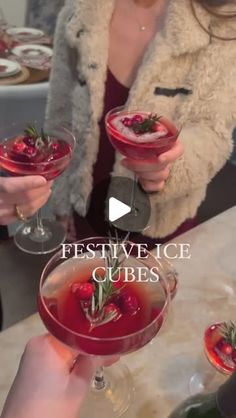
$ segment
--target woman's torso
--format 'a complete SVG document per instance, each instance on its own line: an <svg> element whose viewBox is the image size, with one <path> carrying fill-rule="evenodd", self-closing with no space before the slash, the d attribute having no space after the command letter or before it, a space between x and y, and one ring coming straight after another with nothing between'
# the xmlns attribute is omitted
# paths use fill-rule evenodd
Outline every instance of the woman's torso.
<svg viewBox="0 0 236 418"><path fill-rule="evenodd" d="M145 51L126 103L128 107L149 109L153 112L165 115L171 119L178 118L184 126L200 126L209 133L215 126L216 103L220 98L220 80L233 69L232 60L236 53L235 44L224 43L224 49L219 42L211 41L210 37L199 26L195 20L190 9L188 0L170 0L171 8L164 30L152 39L151 43ZM74 17L67 25L67 39L69 47L76 50L79 57L76 67L72 92L73 114L73 127L79 139L78 149L73 166L70 171L70 201L78 213L84 214L87 200L92 189L93 182L90 174L97 159L99 131L99 123L103 110L108 59L109 37L109 25L113 11L113 1L104 0L97 9L92 7L92 0L77 0L74 12ZM191 143L188 144L187 163L197 162L198 166L194 168L199 182L180 176L188 168L183 161L175 182L177 188L169 187L155 202L155 216L152 230L154 235L163 234L167 235L182 220L194 214L199 203L204 197L209 174L204 174L205 167L204 160L210 156L191 162ZM221 150L224 145L222 161L230 150L230 141L222 140L215 149L213 173L221 167ZM127 175L124 169L118 162L113 169L116 175ZM199 148L211 153L206 146L204 137L198 134ZM203 24L208 25L210 20L207 13L201 13ZM176 189L178 200L172 201ZM57 104L52 101L51 108ZM224 106L223 113L229 109ZM175 208L175 213L173 218L173 208ZM193 189L192 183L196 184ZM60 54L59 49L56 54Z"/></svg>

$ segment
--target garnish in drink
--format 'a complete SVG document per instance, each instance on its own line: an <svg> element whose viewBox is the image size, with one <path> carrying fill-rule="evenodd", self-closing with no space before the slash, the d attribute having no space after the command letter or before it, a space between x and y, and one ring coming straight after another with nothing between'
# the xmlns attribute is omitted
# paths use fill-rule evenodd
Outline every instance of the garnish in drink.
<svg viewBox="0 0 236 418"><path fill-rule="evenodd" d="M162 326L165 316L163 312L167 296L163 290L161 282L153 283L152 286L144 281L138 281L138 269L143 268L147 274L148 280L152 274L149 267L145 267L130 255L127 267L122 250L114 260L109 249L106 253L105 264L99 255L92 259L77 260L73 258L62 263L48 275L42 287L39 309L42 318L50 331L61 340L67 344L70 339L70 333L75 334L79 336L73 344L78 348L86 353L104 355L132 351L140 348L153 338ZM131 265L135 267L134 272L130 272ZM155 295L151 289L155 290Z"/></svg>
<svg viewBox="0 0 236 418"><path fill-rule="evenodd" d="M12 174L26 175L29 174L40 174L49 180L55 178L64 170L68 163L71 155L72 150L70 144L63 140L47 135L43 130L39 133L35 127L30 124L24 131L24 133L16 136L8 138L0 143L0 161L2 168L8 171Z"/></svg>
<svg viewBox="0 0 236 418"><path fill-rule="evenodd" d="M122 154L128 157L136 159L150 159L157 156L171 148L178 136L178 131L174 125L170 121L163 117L156 114L140 111L136 111L120 110L119 108L108 113L106 120L106 126L109 137L114 147Z"/></svg>
<svg viewBox="0 0 236 418"><path fill-rule="evenodd" d="M236 325L231 321L227 322L219 323L214 324L207 329L205 333L205 348L207 356L211 363L221 371L226 373L230 373L236 369Z"/></svg>

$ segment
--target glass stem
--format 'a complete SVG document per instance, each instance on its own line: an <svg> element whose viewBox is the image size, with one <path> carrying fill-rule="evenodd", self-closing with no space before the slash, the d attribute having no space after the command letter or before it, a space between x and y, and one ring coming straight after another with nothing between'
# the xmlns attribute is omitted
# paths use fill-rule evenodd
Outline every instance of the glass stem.
<svg viewBox="0 0 236 418"><path fill-rule="evenodd" d="M39 209L36 215L36 228L38 235L39 235L43 236L45 233L44 227L42 222L41 209Z"/></svg>
<svg viewBox="0 0 236 418"><path fill-rule="evenodd" d="M136 216L137 214L137 210L135 206L136 198L136 190L138 182L138 178L136 174L134 174L133 182L132 186L131 195L130 208L131 206L131 213L135 214L133 215Z"/></svg>
<svg viewBox="0 0 236 418"><path fill-rule="evenodd" d="M99 390L101 390L105 388L106 386L106 384L104 376L104 368L102 367L100 367L96 372L95 374L93 383L94 389Z"/></svg>

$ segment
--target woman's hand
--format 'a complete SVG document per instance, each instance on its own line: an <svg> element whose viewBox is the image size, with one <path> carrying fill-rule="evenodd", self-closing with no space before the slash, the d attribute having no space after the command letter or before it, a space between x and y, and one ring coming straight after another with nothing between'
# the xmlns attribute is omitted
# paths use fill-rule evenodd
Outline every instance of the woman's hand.
<svg viewBox="0 0 236 418"><path fill-rule="evenodd" d="M74 352L49 335L45 335L31 339L26 348L21 360L17 374L6 401L1 418L50 418L54 417L59 418L76 418L81 405L90 387L90 383L97 368L104 365L110 365L119 358L115 357L109 357L105 358L97 357L86 357Z"/></svg>
<svg viewBox="0 0 236 418"><path fill-rule="evenodd" d="M42 207L47 201L51 193L51 182L47 182L42 176L25 176L23 177L0 177L0 224L5 225L9 224L17 220L16 205L21 214L26 218L36 213L38 209Z"/></svg>
<svg viewBox="0 0 236 418"><path fill-rule="evenodd" d="M147 192L156 192L160 191L164 188L166 179L168 179L171 167L173 162L179 158L184 152L183 145L177 140L174 145L170 150L151 160L140 160L127 158L123 159L121 163L128 169L132 171L137 175L139 182L144 190Z"/></svg>

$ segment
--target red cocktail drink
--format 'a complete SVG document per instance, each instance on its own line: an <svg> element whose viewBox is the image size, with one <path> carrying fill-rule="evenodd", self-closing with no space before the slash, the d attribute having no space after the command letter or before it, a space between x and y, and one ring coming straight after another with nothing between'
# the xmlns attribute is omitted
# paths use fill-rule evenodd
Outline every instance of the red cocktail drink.
<svg viewBox="0 0 236 418"><path fill-rule="evenodd" d="M138 245L126 241L122 242L100 237L80 241L74 245L79 249L78 258L72 251L66 261L62 256L63 251L56 254L49 262L42 273L38 303L40 316L50 333L67 345L87 355L97 355L101 356L126 354L141 348L157 335L162 326L167 315L170 298L168 285L160 261L156 262L155 258L147 251L142 259L138 256ZM96 373L84 416L92 416L92 412L97 405L96 417L104 417L104 411L109 411L109 417L120 417L127 409L132 399L133 388L132 379L126 366L117 363L110 368L104 370L100 369ZM110 246L103 253L102 246Z"/></svg>
<svg viewBox="0 0 236 418"><path fill-rule="evenodd" d="M134 159L143 159L148 160L154 158L167 151L174 145L179 133L175 125L166 118L162 116L159 117L147 112L127 111L119 108L111 111L106 117L106 124L107 132L111 142L115 149L125 156Z"/></svg>
<svg viewBox="0 0 236 418"><path fill-rule="evenodd" d="M20 125L12 124L12 125L0 128L0 168L10 176L30 176L34 175L43 176L47 181L53 180L61 174L67 167L71 159L75 143L75 138L65 127L56 127L51 129L46 133L38 125L25 127ZM16 245L23 251L33 254L45 254L53 251L61 245L65 238L65 231L63 226L52 219L46 219L42 220L38 211L36 219L27 219L23 212L21 219L28 225L23 224L18 228L14 238ZM16 215L21 209L16 201ZM25 212L25 206L23 201L21 204Z"/></svg>
<svg viewBox="0 0 236 418"><path fill-rule="evenodd" d="M34 138L27 135L22 134L15 137L4 139L0 144L0 166L11 175L16 175L20 176L25 175L42 175L48 180L52 180L61 174L67 166L70 160L72 152L72 145L63 140L52 137L48 137L48 141L39 141L39 137Z"/></svg>
<svg viewBox="0 0 236 418"><path fill-rule="evenodd" d="M51 295L47 295L47 287L50 286L49 278L45 288L42 289L43 300L39 300L39 309L41 317L49 330L52 334L65 343L87 354L103 355L122 354L137 350L149 342L157 333L163 322L163 317L161 313L164 306L164 300L157 305L152 305L151 296L147 290L145 284L136 282L126 283L122 286L121 290L109 300L105 307L106 312L115 313L114 320L94 328L86 317L82 306L83 300L76 289L79 289L79 284L85 284L89 285L91 283L92 263L88 263L87 267L80 272L78 267L77 277L72 281L71 280ZM69 275L70 268L67 266Z"/></svg>
<svg viewBox="0 0 236 418"><path fill-rule="evenodd" d="M51 270L50 265L46 267L42 277L39 301L39 312L48 330L56 337L65 343L87 354L101 355L122 354L137 350L149 342L158 332L162 325L165 318L168 298L168 292L163 285L162 278L156 283L150 283L140 282L127 272L125 266L122 267L109 288L110 295L106 300L103 307L103 311L99 313L91 321L87 312L91 307L92 297L98 291L93 276L94 270L101 271L99 279L106 280L104 269L104 261L98 257L91 260L81 260L71 259L63 262ZM132 255L129 259L129 264L134 265L138 274L139 266L143 268L145 264L139 262L139 265ZM154 277L147 266L147 278Z"/></svg>
<svg viewBox="0 0 236 418"><path fill-rule="evenodd" d="M234 334L235 342L232 341L230 335L230 323L228 326L228 337L223 331L226 326L227 328L227 323L220 322L222 323L216 323L207 328L204 338L205 350L206 355L211 364L215 367L221 372L229 374L233 372L236 368L236 346L234 346L236 339L236 334ZM227 335L227 329L226 332Z"/></svg>

